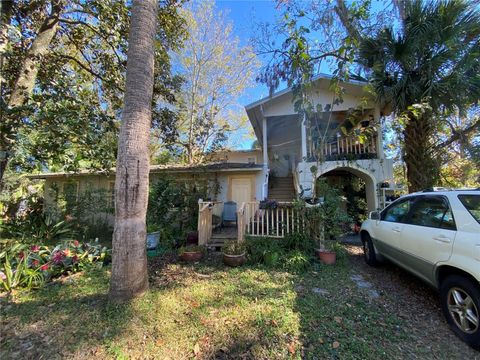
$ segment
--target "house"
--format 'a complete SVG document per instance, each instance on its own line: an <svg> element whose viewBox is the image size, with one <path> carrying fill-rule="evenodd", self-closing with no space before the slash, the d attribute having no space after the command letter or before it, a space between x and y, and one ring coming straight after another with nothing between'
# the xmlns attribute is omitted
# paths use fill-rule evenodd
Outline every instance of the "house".
<svg viewBox="0 0 480 360"><path fill-rule="evenodd" d="M154 183L159 177L170 176L186 182L193 181L212 185L205 201L199 205L200 212L199 229L201 223L206 225L204 241L208 241L212 234L211 214L221 214L223 202L236 201L239 210L245 212L244 223L238 226L247 226L247 232L254 233L253 218L258 212L258 202L267 198L287 203L299 196L312 197L318 177L326 178L333 183L358 178L363 183L363 192L369 212L385 205L385 183L393 184L393 162L384 155L382 139L382 107L370 100L364 90L364 83L354 81L341 84L344 89L343 101L334 105L328 112L319 112L310 119L295 110L293 90L289 89L284 90L246 106L246 111L261 149L238 151L224 151L214 154L210 163L199 165L154 165L150 171L150 181ZM45 179L45 189L53 189L73 199L87 189L104 189L108 194L109 199L113 199L114 176L88 172L72 173L55 173L36 175L35 178ZM321 105L323 110L333 97L333 92L329 89L331 77L320 76L315 79L309 96L314 106ZM358 121L349 126L362 133L368 129L369 136L366 141L360 141L358 136L348 136L339 130L342 124L349 124L353 113ZM290 216L287 212L265 219L267 225ZM47 208L56 202L52 191L46 191L45 201ZM264 223L257 227L257 233L264 227ZM278 225L275 229L280 237L281 231Z"/></svg>
<svg viewBox="0 0 480 360"><path fill-rule="evenodd" d="M284 90L246 106L247 113L261 147L263 159L262 163L267 170L268 181L264 184L266 197L282 200L290 200L298 194L308 197L312 196L315 182L319 176L340 178L346 174L360 178L365 184L365 193L368 210L373 211L385 205L384 191L380 191L381 184L393 184L393 161L385 158L382 139L382 106L373 102L364 89L365 83L357 81L350 81L341 85L344 89L343 102L334 105L326 117L315 119L307 119L305 115L299 115L294 106L294 95L291 89ZM309 97L314 107L320 104L323 108L331 103L334 95L330 87L331 77L324 75L315 78ZM365 143L361 143L357 136L345 136L340 130L340 126L353 114L360 117L362 123L368 122L370 129L370 139ZM330 123L326 132L329 136L321 144L317 139L325 134L318 134L318 128L325 129L325 122ZM317 172L311 172L312 168L316 168ZM319 154L323 161L318 161ZM360 123L357 127L362 131Z"/></svg>
<svg viewBox="0 0 480 360"><path fill-rule="evenodd" d="M262 153L258 150L247 150L245 151L225 151L215 154L215 158L210 163L199 165L152 165L150 169L150 182L154 184L158 179L167 177L186 184L190 183L204 186L208 191L206 199L220 203L228 201L234 201L238 204L260 200L266 196L262 185L265 181L265 168L260 162ZM107 223L113 224L113 207L115 176L114 172L106 173L87 171L68 173L62 172L37 174L29 178L44 180L44 205L46 209L54 209L58 204L59 198L66 202L66 206L73 204L79 199L81 194L96 192L103 198L95 200L99 202L98 209L106 209L98 212L108 218ZM216 212L221 213L221 208L217 206Z"/></svg>

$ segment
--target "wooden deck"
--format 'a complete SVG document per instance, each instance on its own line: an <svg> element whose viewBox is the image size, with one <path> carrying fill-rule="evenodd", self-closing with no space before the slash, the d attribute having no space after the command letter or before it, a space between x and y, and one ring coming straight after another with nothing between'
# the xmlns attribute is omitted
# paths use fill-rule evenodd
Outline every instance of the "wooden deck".
<svg viewBox="0 0 480 360"><path fill-rule="evenodd" d="M260 209L259 201L243 202L237 211L237 224L233 223L229 223L222 227L216 227L212 222L212 214L220 202L207 202L199 201L199 207L198 228L199 240L199 244L214 248L222 246L225 241L231 239L240 241L244 241L246 235L251 236L265 236L281 238L290 233L298 232L303 230L305 220L299 210L293 207L291 202L279 202L273 207Z"/></svg>

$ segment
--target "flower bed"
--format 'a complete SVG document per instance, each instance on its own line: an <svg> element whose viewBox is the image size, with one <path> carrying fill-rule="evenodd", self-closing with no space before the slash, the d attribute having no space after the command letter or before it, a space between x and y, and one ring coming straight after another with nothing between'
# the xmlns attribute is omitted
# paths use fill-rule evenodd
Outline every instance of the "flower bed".
<svg viewBox="0 0 480 360"><path fill-rule="evenodd" d="M103 264L110 261L111 251L97 242L91 243L82 243L77 240L64 242L54 247L42 245L29 245L18 243L12 245L0 252L0 288L9 292L18 287L34 288L42 286L46 282L61 275L73 273L80 271L87 266L94 263Z"/></svg>

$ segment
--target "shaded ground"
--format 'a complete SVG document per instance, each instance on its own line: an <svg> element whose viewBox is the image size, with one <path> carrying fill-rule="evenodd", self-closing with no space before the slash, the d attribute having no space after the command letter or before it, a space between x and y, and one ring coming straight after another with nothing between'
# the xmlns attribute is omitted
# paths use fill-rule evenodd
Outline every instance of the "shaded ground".
<svg viewBox="0 0 480 360"><path fill-rule="evenodd" d="M395 314L401 319L405 328L411 335L411 342L402 347L402 351L408 359L416 357L438 359L480 359L480 353L468 347L453 334L445 320L440 306L440 302L436 291L408 272L388 262L377 268L370 267L364 262L361 244L358 237L349 237L345 243L347 249L352 270L371 283L380 296L378 303L382 306L383 310Z"/></svg>
<svg viewBox="0 0 480 360"><path fill-rule="evenodd" d="M340 255L339 263L333 267L315 264L308 273L296 274L255 266L247 266L237 269L226 268L215 255L196 265L178 264L175 256L155 258L149 262L151 290L142 298L121 306L109 304L107 300L109 269L94 269L57 282L38 291L18 293L12 298L0 298L0 358L53 359L57 358L176 359L196 358L201 359L405 359L471 359L480 358L479 353L472 350L455 338L443 320L435 294L414 278L392 266L379 269L367 268L356 245L346 245L349 255ZM358 275L371 284L370 288L360 288L351 275ZM371 297L371 289L379 293L379 297Z"/></svg>

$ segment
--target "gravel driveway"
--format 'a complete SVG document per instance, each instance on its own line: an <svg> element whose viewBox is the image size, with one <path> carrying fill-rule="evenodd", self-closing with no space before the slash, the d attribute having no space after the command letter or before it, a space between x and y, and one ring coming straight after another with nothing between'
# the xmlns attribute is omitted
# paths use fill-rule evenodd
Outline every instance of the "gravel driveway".
<svg viewBox="0 0 480 360"><path fill-rule="evenodd" d="M348 237L344 243L349 254L353 272L359 275L372 284L374 289L381 295L375 301L389 312L395 313L405 321L412 336L412 340L405 344L399 350L404 358L414 359L419 358L419 354L423 354L421 358L436 359L466 359L475 360L480 359L480 353L466 345L453 334L443 316L437 292L411 274L390 263L385 264L378 268L369 267L363 260L363 250L358 237Z"/></svg>

